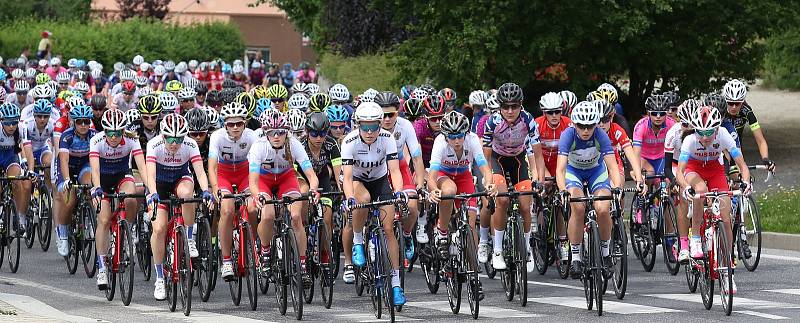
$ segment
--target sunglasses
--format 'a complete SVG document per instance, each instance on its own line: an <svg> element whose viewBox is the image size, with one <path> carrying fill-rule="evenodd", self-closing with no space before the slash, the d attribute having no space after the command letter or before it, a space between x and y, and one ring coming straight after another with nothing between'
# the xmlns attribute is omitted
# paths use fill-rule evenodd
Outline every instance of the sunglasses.
<svg viewBox="0 0 800 323"><path fill-rule="evenodd" d="M194 99L182 99L181 102L182 103L190 102L194 102Z"/></svg>
<svg viewBox="0 0 800 323"><path fill-rule="evenodd" d="M385 118L393 118L397 116L398 114L398 112L387 112L383 114L384 119Z"/></svg>
<svg viewBox="0 0 800 323"><path fill-rule="evenodd" d="M436 116L432 117L426 117L428 121L435 122L441 122L441 121L443 118L443 116Z"/></svg>
<svg viewBox="0 0 800 323"><path fill-rule="evenodd" d="M157 115L152 115L150 116L146 115L142 115L141 118L143 120L150 121L154 121L158 120L159 116Z"/></svg>
<svg viewBox="0 0 800 323"><path fill-rule="evenodd" d="M14 92L18 95L24 96L27 95L28 92L26 91L16 91Z"/></svg>
<svg viewBox="0 0 800 323"><path fill-rule="evenodd" d="M308 130L308 132L307 132L310 137L324 137L328 135L328 130L318 130L320 131L314 130Z"/></svg>
<svg viewBox="0 0 800 323"><path fill-rule="evenodd" d="M380 130L380 124L369 124L365 125L360 125L359 128L361 131L370 133L377 132Z"/></svg>
<svg viewBox="0 0 800 323"><path fill-rule="evenodd" d="M276 103L281 103L286 101L286 99L282 98L278 98L274 99L270 99L271 102Z"/></svg>
<svg viewBox="0 0 800 323"><path fill-rule="evenodd" d="M504 110L512 110L510 111L516 110L522 107L518 104L508 104L506 105L501 105L501 109Z"/></svg>
<svg viewBox="0 0 800 323"><path fill-rule="evenodd" d="M123 95L132 96L133 94L133 92L123 92Z"/></svg>
<svg viewBox="0 0 800 323"><path fill-rule="evenodd" d="M79 119L74 121L75 124L81 126L88 126L91 124L91 120L87 119Z"/></svg>
<svg viewBox="0 0 800 323"><path fill-rule="evenodd" d="M106 130L105 133L106 137L113 138L121 137L122 135L122 130Z"/></svg>
<svg viewBox="0 0 800 323"><path fill-rule="evenodd" d="M743 102L727 102L727 106L735 106L740 104Z"/></svg>
<svg viewBox="0 0 800 323"><path fill-rule="evenodd" d="M195 137L203 137L207 135L207 131L198 131L194 132L189 132L189 136L194 138Z"/></svg>
<svg viewBox="0 0 800 323"><path fill-rule="evenodd" d="M465 137L466 135L466 133L457 133L455 134L447 134L447 139L453 140L457 139L461 139Z"/></svg>
<svg viewBox="0 0 800 323"><path fill-rule="evenodd" d="M335 130L344 130L348 127L345 125L343 125L337 126L332 125L331 124L330 129Z"/></svg>
<svg viewBox="0 0 800 323"><path fill-rule="evenodd" d="M19 121L20 120L10 120L6 121L2 121L2 125L5 126L14 126L18 125Z"/></svg>
<svg viewBox="0 0 800 323"><path fill-rule="evenodd" d="M596 126L594 125L590 125L576 124L576 127L581 130L587 130L592 129Z"/></svg>
<svg viewBox="0 0 800 323"><path fill-rule="evenodd" d="M655 117L663 117L667 115L667 113L662 111L652 111L654 112L649 112L649 115Z"/></svg>
<svg viewBox="0 0 800 323"><path fill-rule="evenodd" d="M243 127L245 126L245 122L243 121L239 121L237 122L227 122L225 123L226 127L235 128Z"/></svg>
<svg viewBox="0 0 800 323"><path fill-rule="evenodd" d="M606 117L602 117L600 120L601 123L607 123L611 121L611 116L605 116Z"/></svg>
<svg viewBox="0 0 800 323"><path fill-rule="evenodd" d="M272 130L268 130L265 132L267 136L272 137L279 137L287 134L289 132L285 129L270 129Z"/></svg>
<svg viewBox="0 0 800 323"><path fill-rule="evenodd" d="M560 110L548 110L543 112L547 115L558 115L562 114L562 111Z"/></svg>
<svg viewBox="0 0 800 323"><path fill-rule="evenodd" d="M182 144L184 141L185 137L171 137L165 136L165 141L169 144Z"/></svg>
<svg viewBox="0 0 800 323"><path fill-rule="evenodd" d="M47 115L43 114L37 114L33 116L38 119L49 119L50 115L48 113Z"/></svg>
<svg viewBox="0 0 800 323"><path fill-rule="evenodd" d="M716 129L710 129L708 130L695 130L695 133L700 136L703 137L710 137L714 135L716 131Z"/></svg>

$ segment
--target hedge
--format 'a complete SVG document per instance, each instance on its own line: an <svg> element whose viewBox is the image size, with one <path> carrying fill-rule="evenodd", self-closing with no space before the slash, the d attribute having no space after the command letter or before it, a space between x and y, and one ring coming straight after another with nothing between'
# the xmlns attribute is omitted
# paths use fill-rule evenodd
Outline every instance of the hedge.
<svg viewBox="0 0 800 323"><path fill-rule="evenodd" d="M774 35L766 40L763 77L766 85L773 86L783 89L791 89L795 90L800 89L800 27L794 27L782 33Z"/></svg>
<svg viewBox="0 0 800 323"><path fill-rule="evenodd" d="M397 91L400 88L391 84L397 75L397 71L391 64L389 54L380 54L364 55L356 57L345 57L330 53L324 53L319 57L320 67L319 73L333 83L341 83L347 86L349 91L355 95L361 93L370 87L380 91L388 90Z"/></svg>
<svg viewBox="0 0 800 323"><path fill-rule="evenodd" d="M195 59L199 60L220 58L228 61L242 57L245 47L239 28L233 24L217 22L182 26L156 21L146 21L142 19L132 19L125 21L96 22L83 23L76 21L52 21L28 18L7 22L0 29L0 56L7 58L18 57L23 47L28 46L34 57L42 29L52 31L53 53L66 59L75 57L98 61L109 71L114 62L120 61L129 63L136 54L144 55L146 62L158 59L170 59L176 61Z"/></svg>

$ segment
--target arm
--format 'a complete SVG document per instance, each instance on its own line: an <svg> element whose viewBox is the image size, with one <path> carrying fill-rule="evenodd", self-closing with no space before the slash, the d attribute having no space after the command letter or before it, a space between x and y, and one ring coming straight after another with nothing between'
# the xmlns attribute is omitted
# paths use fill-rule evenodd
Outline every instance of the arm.
<svg viewBox="0 0 800 323"><path fill-rule="evenodd" d="M393 189L396 193L398 192L402 192L403 186L402 175L399 168L399 161L395 159L393 160L387 160L387 166L388 166L391 178L391 182Z"/></svg>
<svg viewBox="0 0 800 323"><path fill-rule="evenodd" d="M60 162L59 164L61 173L65 178L65 180L70 180L69 171L69 152L61 151L60 150L59 155Z"/></svg>
<svg viewBox="0 0 800 323"><path fill-rule="evenodd" d="M146 177L144 179L145 184L150 194L157 193L156 182L156 161L148 161L145 170Z"/></svg>
<svg viewBox="0 0 800 323"><path fill-rule="evenodd" d="M23 145L22 151L27 161L28 166L28 170L32 173L35 168L35 160L33 156L32 145L30 143Z"/></svg>
<svg viewBox="0 0 800 323"><path fill-rule="evenodd" d="M208 178L205 171L203 167L204 167L202 160L200 158L196 158L198 159L192 162L192 166L194 170L200 186L201 190L205 191L209 189Z"/></svg>
<svg viewBox="0 0 800 323"><path fill-rule="evenodd" d="M558 155L557 159L556 174L556 182L559 190L566 190L566 168L568 161L568 157L563 155Z"/></svg>
<svg viewBox="0 0 800 323"><path fill-rule="evenodd" d="M759 153L763 160L764 159L769 159L768 145L761 128L759 128L752 131L755 141L758 147Z"/></svg>
<svg viewBox="0 0 800 323"><path fill-rule="evenodd" d="M420 189L424 187L425 178L424 177L424 169L425 169L423 161L421 155L412 158L413 165L415 170L420 170L414 172L415 174L416 185L417 189Z"/></svg>
<svg viewBox="0 0 800 323"><path fill-rule="evenodd" d="M611 183L613 188L618 188L624 186L624 181L620 177L619 169L617 164L616 159L614 154L608 154L602 157L605 163L609 173L611 179Z"/></svg>
<svg viewBox="0 0 800 323"><path fill-rule="evenodd" d="M533 145L533 149L535 160L534 158L538 177L537 177L539 182L544 182L544 178L546 166L544 161L542 152L541 143L536 143L538 144Z"/></svg>
<svg viewBox="0 0 800 323"><path fill-rule="evenodd" d="M633 175L635 182L643 182L641 163L636 150L637 147L627 146L623 148L623 151L628 160L631 165L632 170L634 174ZM670 168L671 172L671 167L666 166L670 164L665 164L665 168ZM671 163L671 159L667 160ZM639 150L641 149L639 146Z"/></svg>
<svg viewBox="0 0 800 323"><path fill-rule="evenodd" d="M313 168L308 168L303 170L304 174L305 174L307 179L308 179L309 190L313 191L317 191L318 189L319 182L315 172L314 172Z"/></svg>
<svg viewBox="0 0 800 323"><path fill-rule="evenodd" d="M352 165L343 164L342 168L343 174L343 192L346 199L354 198L354 188L352 174Z"/></svg>
<svg viewBox="0 0 800 323"><path fill-rule="evenodd" d="M93 187L100 187L100 165L99 156L90 156L89 160L91 169L91 179Z"/></svg>
<svg viewBox="0 0 800 323"><path fill-rule="evenodd" d="M211 188L212 193L217 193L218 189L218 162L216 158L208 158L208 178ZM255 193L254 196L258 196Z"/></svg>

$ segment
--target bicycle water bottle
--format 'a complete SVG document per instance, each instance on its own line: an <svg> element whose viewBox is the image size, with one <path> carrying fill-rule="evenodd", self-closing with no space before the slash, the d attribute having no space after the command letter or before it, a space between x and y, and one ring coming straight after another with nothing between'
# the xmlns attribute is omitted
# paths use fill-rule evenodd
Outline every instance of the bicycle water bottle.
<svg viewBox="0 0 800 323"><path fill-rule="evenodd" d="M651 211L650 212L650 225L652 230L656 230L658 227L658 219L659 215L657 211L656 213L656 208L655 204L650 206Z"/></svg>
<svg viewBox="0 0 800 323"><path fill-rule="evenodd" d="M369 255L371 259L375 260L376 258L376 249L375 245L377 244L377 237L373 236L374 237L371 237L368 243Z"/></svg>
<svg viewBox="0 0 800 323"><path fill-rule="evenodd" d="M233 241L232 246L232 250L239 250L239 235L238 230L233 230L232 239Z"/></svg>
<svg viewBox="0 0 800 323"><path fill-rule="evenodd" d="M278 259L282 259L283 254L282 251L283 246L282 245L282 238L281 240L280 238L275 240L275 244L276 250L278 257Z"/></svg>
<svg viewBox="0 0 800 323"><path fill-rule="evenodd" d="M461 246L460 245L460 232L457 230L455 230L452 235L451 242L449 250L450 255L454 255L458 254L458 251Z"/></svg>

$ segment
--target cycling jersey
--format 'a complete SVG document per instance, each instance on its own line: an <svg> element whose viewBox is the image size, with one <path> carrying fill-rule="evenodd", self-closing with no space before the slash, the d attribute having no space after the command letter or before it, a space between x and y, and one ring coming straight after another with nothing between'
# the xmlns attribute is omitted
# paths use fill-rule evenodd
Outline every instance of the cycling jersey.
<svg viewBox="0 0 800 323"><path fill-rule="evenodd" d="M428 122L426 118L420 118L413 123L415 131L416 137L420 146L422 156L425 167L429 167L431 156L431 152L435 139L436 134L429 128Z"/></svg>
<svg viewBox="0 0 800 323"><path fill-rule="evenodd" d="M208 155L210 159L214 159L218 161L220 170L229 171L236 171L236 168L247 169L248 152L258 138L253 130L245 128L238 140L232 140L228 134L225 128L214 131L210 136L209 153Z"/></svg>
<svg viewBox="0 0 800 323"><path fill-rule="evenodd" d="M84 138L75 133L75 128L69 128L61 134L59 146L59 152L64 152L69 154L69 167L73 169L81 167L88 163L90 148L90 140L96 133L95 129L90 129Z"/></svg>
<svg viewBox="0 0 800 323"><path fill-rule="evenodd" d="M663 158L664 154L664 146L666 134L670 128L674 125L675 121L667 117L657 131L652 131L652 124L649 117L645 117L635 124L633 135L633 147L641 147L640 156L645 159L654 160Z"/></svg>
<svg viewBox="0 0 800 323"><path fill-rule="evenodd" d="M101 93L102 91L109 82L107 78L106 77L102 77L96 82L92 83L94 86L94 92L97 93Z"/></svg>
<svg viewBox="0 0 800 323"><path fill-rule="evenodd" d="M437 137L432 150L431 164L430 169L435 171L439 171L449 175L454 175L469 172L473 161L479 167L489 164L488 163L482 151L481 141L475 133L467 133L464 139L463 150L461 155L457 155L453 147L448 144L445 136L441 134Z"/></svg>
<svg viewBox="0 0 800 323"><path fill-rule="evenodd" d="M527 151L528 155L533 154L533 146L539 143L539 134L538 125L532 115L523 110L517 119L513 124L509 124L502 116L500 112L496 112L490 116L486 123L483 138L483 147L491 147L494 153L507 157L519 155Z"/></svg>
<svg viewBox="0 0 800 323"><path fill-rule="evenodd" d="M26 106L21 110L20 119L21 120L23 120L27 122L29 120L33 120L34 116L34 104L31 104ZM57 120L59 119L61 114L59 110L60 109L55 109L55 108L51 110L50 116L50 120Z"/></svg>
<svg viewBox="0 0 800 323"><path fill-rule="evenodd" d="M295 73L295 77L297 78L299 82L304 83L313 83L316 77L316 73L312 70L301 70L296 72Z"/></svg>
<svg viewBox="0 0 800 323"><path fill-rule="evenodd" d="M26 95L24 102L19 102L18 96L12 91L7 94L5 101L5 103L11 103L16 105L20 107L23 107L34 103L33 99L30 95Z"/></svg>
<svg viewBox="0 0 800 323"><path fill-rule="evenodd" d="M353 167L352 176L358 180L367 182L376 180L387 175L388 173L387 161L398 159L397 146L394 141L391 133L382 129L373 144L366 144L361 137L359 129L351 132L345 136L341 149L342 161L342 165L349 165Z"/></svg>
<svg viewBox="0 0 800 323"><path fill-rule="evenodd" d="M310 158L312 166L318 177L330 177L329 166L338 166L342 164L342 160L339 146L335 139L331 137L326 137L325 141L320 148L319 156L315 157L312 153L307 139L303 142L303 146L307 154Z"/></svg>
<svg viewBox="0 0 800 323"><path fill-rule="evenodd" d="M681 138L683 133L681 123L676 123L669 129L665 136L664 151L666 153L673 153L673 160L677 161L680 154L680 146L675 144L682 141ZM675 154L675 147L679 148L678 149L678 154Z"/></svg>
<svg viewBox="0 0 800 323"><path fill-rule="evenodd" d="M53 131L55 124L55 119L50 118L44 129L40 130L37 126L33 118L30 118L20 124L20 127L25 129L22 133L26 135L26 140L30 141L34 152L48 148L48 145L52 137Z"/></svg>
<svg viewBox="0 0 800 323"><path fill-rule="evenodd" d="M267 73L265 77L267 83L265 84L268 86L274 85L275 84L279 84L279 80L280 76L278 72L274 72L276 73Z"/></svg>
<svg viewBox="0 0 800 323"><path fill-rule="evenodd" d="M612 122L607 133L611 142L613 149L614 147L615 158L619 167L620 174L623 174L624 179L624 166L620 155L624 153L624 149L632 145L631 141L626 132L619 124Z"/></svg>
<svg viewBox="0 0 800 323"><path fill-rule="evenodd" d="M404 148L407 146L410 153L411 157L416 157L421 156L422 152L419 142L417 139L416 131L413 124L405 118L397 117L397 121L392 131L392 135L397 144L398 158L402 160Z"/></svg>
<svg viewBox="0 0 800 323"><path fill-rule="evenodd" d="M253 144L247 157L250 172L257 172L262 175L276 175L285 173L293 170L293 165L296 161L304 171L312 167L312 165L301 143L295 137L287 136L287 140L282 147L275 149L267 137L260 138ZM287 160L287 146L289 146L289 151L293 160Z"/></svg>
<svg viewBox="0 0 800 323"><path fill-rule="evenodd" d="M601 129L598 126L591 137L587 140L582 140L574 127L570 127L562 133L559 143L559 156L568 156L568 165L577 169L591 169L602 166L605 167L602 157L613 153L613 148L610 140L607 134Z"/></svg>
<svg viewBox="0 0 800 323"><path fill-rule="evenodd" d="M124 98L124 93L118 93L112 96L112 104L116 106L119 110L123 111L127 111L131 109L136 109L137 101L131 95L131 100L129 101L125 101Z"/></svg>
<svg viewBox="0 0 800 323"><path fill-rule="evenodd" d="M112 175L125 174L130 171L128 160L135 156L144 154L137 139L123 136L117 146L113 147L108 144L105 132L99 132L90 139L90 148L89 157L94 157L99 158L100 166L99 171L101 175Z"/></svg>
<svg viewBox="0 0 800 323"><path fill-rule="evenodd" d="M721 127L726 129L731 135L734 139L736 143L737 147L741 147L741 138L732 120L728 119L723 119L721 126Z"/></svg>
<svg viewBox="0 0 800 323"><path fill-rule="evenodd" d="M727 150L732 158L742 156L741 150L736 147L735 141L730 133L725 128L718 128L714 140L708 147L704 147L699 141L698 134L692 133L683 139L679 161L682 162L688 162L691 160L702 162L704 165L712 160L717 162L712 164L721 164L721 159L723 150Z"/></svg>
<svg viewBox="0 0 800 323"><path fill-rule="evenodd" d="M148 142L146 148L146 160L148 164L155 164L156 174L156 181L161 182L172 183L176 182L183 177L190 175L190 164L201 160L198 146L194 139L185 136L183 143L179 147L176 152L173 153L167 150L165 140L163 135L158 135Z"/></svg>
<svg viewBox="0 0 800 323"><path fill-rule="evenodd" d="M739 112L735 117L727 112L727 109L723 111L723 118L732 122L738 136L738 138L742 136L744 131L745 125L748 125L751 131L754 131L760 129L760 125L755 115L751 106L746 102L743 102Z"/></svg>
<svg viewBox="0 0 800 323"><path fill-rule="evenodd" d="M19 159L18 154L21 150L22 146L30 145L32 143L25 138L27 137L24 133L24 128L18 128L17 133L15 134L7 134L5 130L0 130L0 166L2 166L3 170L7 170L8 166L15 163L19 164Z"/></svg>
<svg viewBox="0 0 800 323"><path fill-rule="evenodd" d="M558 144L560 136L565 129L571 126L571 120L565 116L561 116L560 122L555 128L551 126L546 117L547 116L541 116L535 119L540 131L540 140L542 144L542 154L546 167L551 174L555 174L558 152Z"/></svg>

